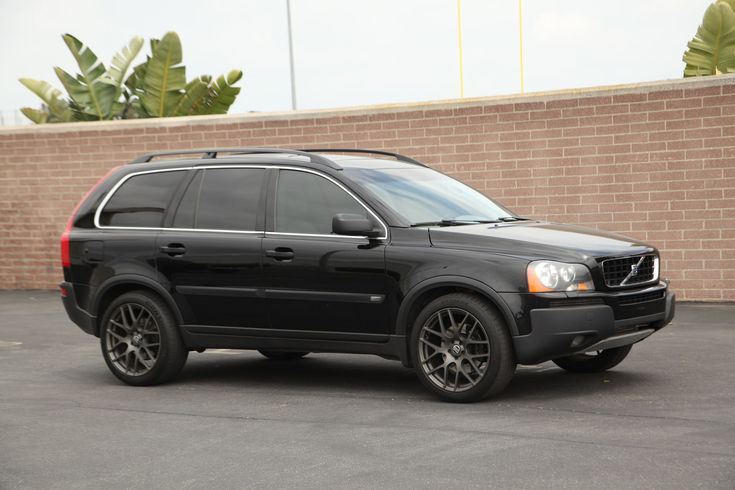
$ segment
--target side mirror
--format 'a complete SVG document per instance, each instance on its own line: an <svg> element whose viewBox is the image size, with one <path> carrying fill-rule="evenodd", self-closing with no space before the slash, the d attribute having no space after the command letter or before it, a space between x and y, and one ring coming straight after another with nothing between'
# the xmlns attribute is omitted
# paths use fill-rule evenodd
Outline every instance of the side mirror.
<svg viewBox="0 0 735 490"><path fill-rule="evenodd" d="M370 238L376 238L382 234L381 230L376 228L371 220L362 215L354 214L336 214L332 220L332 227L333 233L340 235L353 236L366 236Z"/></svg>

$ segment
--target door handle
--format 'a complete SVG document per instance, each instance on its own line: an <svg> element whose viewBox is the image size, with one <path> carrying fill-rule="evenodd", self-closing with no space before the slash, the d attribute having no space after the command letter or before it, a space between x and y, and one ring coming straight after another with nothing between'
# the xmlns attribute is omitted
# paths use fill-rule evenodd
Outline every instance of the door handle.
<svg viewBox="0 0 735 490"><path fill-rule="evenodd" d="M172 243L165 246L159 247L159 251L173 257L178 256L183 256L186 251L184 245L176 243Z"/></svg>
<svg viewBox="0 0 735 490"><path fill-rule="evenodd" d="M266 250L265 255L279 261L289 261L293 259L295 255L292 249L284 247L279 247L273 250Z"/></svg>

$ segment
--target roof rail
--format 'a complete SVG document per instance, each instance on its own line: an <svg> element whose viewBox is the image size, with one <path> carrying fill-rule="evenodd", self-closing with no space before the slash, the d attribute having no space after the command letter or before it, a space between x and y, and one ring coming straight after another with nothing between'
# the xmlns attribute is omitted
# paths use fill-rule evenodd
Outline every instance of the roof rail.
<svg viewBox="0 0 735 490"><path fill-rule="evenodd" d="M337 163L323 156L309 153L305 151L289 149L263 148L204 148L201 149L167 150L148 153L140 156L129 162L132 164L147 163L157 157L176 155L201 154L203 159L216 159L220 153L241 154L289 154L303 156L309 158L310 162L324 165L336 170L343 169Z"/></svg>
<svg viewBox="0 0 735 490"><path fill-rule="evenodd" d="M394 157L397 160L402 162L409 163L425 167L428 166L412 158L397 153L381 150L359 149L350 149L328 148L326 149L304 149L300 151L314 153L323 152L332 153L358 153L382 155Z"/></svg>

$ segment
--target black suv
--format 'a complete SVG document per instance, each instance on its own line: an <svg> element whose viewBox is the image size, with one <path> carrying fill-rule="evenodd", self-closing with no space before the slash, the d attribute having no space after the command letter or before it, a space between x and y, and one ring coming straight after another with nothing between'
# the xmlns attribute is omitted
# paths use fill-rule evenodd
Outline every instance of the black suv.
<svg viewBox="0 0 735 490"><path fill-rule="evenodd" d="M414 369L423 384L446 401L474 401L499 392L510 382L517 364L534 364L549 360L572 372L593 372L609 369L624 360L634 344L671 322L676 298L660 278L657 249L629 238L585 228L532 220L520 217L471 188L408 157L378 150L303 150L248 148L174 151L144 155L128 165L115 168L94 187L75 210L61 239L64 281L59 287L68 316L86 332L100 338L103 358L114 375L130 385L149 385L169 381L182 369L189 352L210 348L255 349L274 361L299 359L310 352L370 353L397 360Z"/></svg>

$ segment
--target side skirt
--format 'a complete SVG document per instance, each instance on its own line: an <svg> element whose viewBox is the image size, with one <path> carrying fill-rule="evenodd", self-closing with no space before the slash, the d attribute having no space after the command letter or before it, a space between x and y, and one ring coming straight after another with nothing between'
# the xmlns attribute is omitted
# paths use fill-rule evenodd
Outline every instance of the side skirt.
<svg viewBox="0 0 735 490"><path fill-rule="evenodd" d="M347 334L331 332L286 330L276 331L268 329L189 325L181 325L181 331L184 342L188 349L193 350L210 348L251 349L342 353L373 354L390 359L399 360L407 366L405 337L395 335Z"/></svg>

